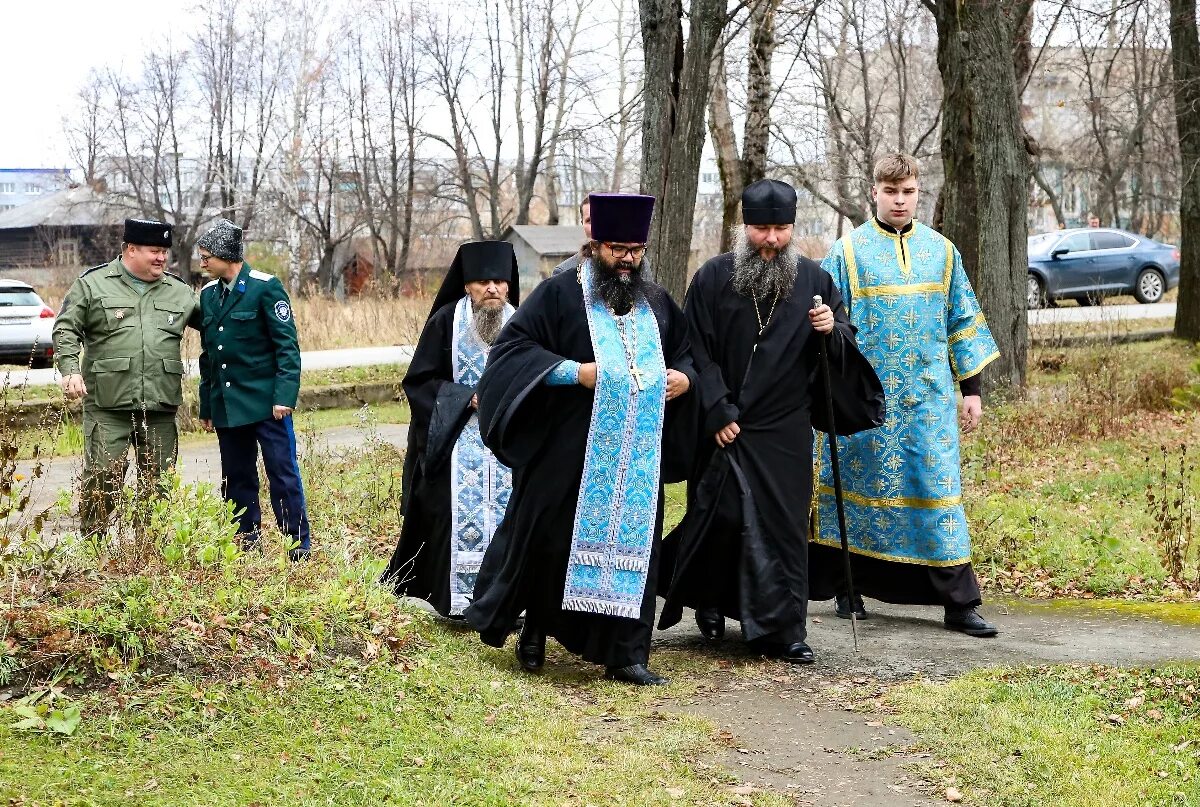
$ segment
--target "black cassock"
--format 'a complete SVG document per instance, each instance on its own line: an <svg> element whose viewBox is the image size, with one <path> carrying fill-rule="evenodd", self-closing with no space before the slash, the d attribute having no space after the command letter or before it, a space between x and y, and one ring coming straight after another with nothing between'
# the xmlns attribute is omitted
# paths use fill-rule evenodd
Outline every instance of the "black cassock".
<svg viewBox="0 0 1200 807"><path fill-rule="evenodd" d="M440 614L447 615L450 611L451 452L455 442L472 413L470 401L475 389L453 382L452 339L456 301L441 307L426 323L402 384L411 412L403 481L403 524L398 545L384 574L399 596L407 595L428 601Z"/></svg>
<svg viewBox="0 0 1200 807"><path fill-rule="evenodd" d="M493 347L478 389L480 422L485 444L514 472L513 489L506 514L486 553L466 619L486 644L501 647L521 611L573 653L590 662L615 667L647 662L655 612L655 587L664 501L660 490L655 543L639 620L565 610L561 607L591 418L593 392L581 386L546 386L544 377L565 358L586 364L595 360L578 274L563 273L542 282L507 324ZM666 367L687 374L695 387L686 322L680 308L656 286L650 304L657 318ZM680 451L672 447L673 424L686 396L666 404L662 482L679 480L685 472Z"/></svg>
<svg viewBox="0 0 1200 807"><path fill-rule="evenodd" d="M801 259L791 295L775 303L760 300L756 316L754 302L732 289L733 254L727 253L709 260L697 271L684 306L691 327L699 397L698 447L688 486L688 510L683 520L665 540L659 588L667 600L659 627L669 627L680 620L683 607L714 608L742 623L743 638L788 644L805 639L808 590L808 523L812 490L813 425L825 426L825 392L819 377L820 337L807 318L816 294L835 312L835 328L828 341L839 433L873 428L883 423L883 392L874 371L855 345L854 332L832 278L811 260ZM733 421L742 431L729 447L718 449L713 435ZM766 325L759 336L759 319Z"/></svg>

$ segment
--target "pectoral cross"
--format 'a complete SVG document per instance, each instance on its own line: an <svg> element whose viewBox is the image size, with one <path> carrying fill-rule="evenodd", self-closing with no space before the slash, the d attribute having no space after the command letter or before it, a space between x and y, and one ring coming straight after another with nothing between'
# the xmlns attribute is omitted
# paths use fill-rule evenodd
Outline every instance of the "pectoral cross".
<svg viewBox="0 0 1200 807"><path fill-rule="evenodd" d="M642 377L642 370L631 363L630 370L630 374L633 379L635 387L634 392L639 392L644 390L644 387Z"/></svg>

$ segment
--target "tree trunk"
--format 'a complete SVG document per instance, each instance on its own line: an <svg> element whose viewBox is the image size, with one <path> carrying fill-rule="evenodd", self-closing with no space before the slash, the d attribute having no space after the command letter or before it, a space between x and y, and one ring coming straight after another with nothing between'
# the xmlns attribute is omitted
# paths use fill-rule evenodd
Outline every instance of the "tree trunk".
<svg viewBox="0 0 1200 807"><path fill-rule="evenodd" d="M1047 181L1039 163L1033 162L1031 166L1032 177L1046 195L1052 209L1058 227L1065 228L1066 224L1065 214L1062 209L1060 198Z"/></svg>
<svg viewBox="0 0 1200 807"><path fill-rule="evenodd" d="M725 56L723 50L715 54L711 67L712 71L708 121L709 133L716 155L722 193L722 226L720 236L720 250L723 254L732 248L732 229L737 222L741 194L743 190L743 166L739 154L727 90Z"/></svg>
<svg viewBox="0 0 1200 807"><path fill-rule="evenodd" d="M642 0L641 11L646 70L644 94L643 161L642 191L657 196L649 243L656 279L679 302L686 291L700 160L702 152L711 60L726 19L726 0L691 0L689 11L689 35L684 48L681 27L681 9L677 0Z"/></svg>
<svg viewBox="0 0 1200 807"><path fill-rule="evenodd" d="M947 0L936 3L939 47L938 61L944 84L942 141L945 183L940 201L941 231L957 245L1001 354L984 372L985 388L1018 388L1024 386L1028 343L1026 298L1029 162L1022 129L1014 53L1030 5L1009 0L973 0L969 3Z"/></svg>
<svg viewBox="0 0 1200 807"><path fill-rule="evenodd" d="M1195 342L1200 340L1200 37L1197 30L1196 13L1196 0L1170 0L1171 19L1170 27L1177 130L1178 134L1182 177L1180 203L1181 255L1180 282L1174 331L1177 337Z"/></svg>
<svg viewBox="0 0 1200 807"><path fill-rule="evenodd" d="M775 27L775 16L781 0L756 0L750 6L750 46L747 70L747 106L743 142L742 181L743 187L764 178L765 174L770 125L770 109L772 98L771 65L776 44Z"/></svg>

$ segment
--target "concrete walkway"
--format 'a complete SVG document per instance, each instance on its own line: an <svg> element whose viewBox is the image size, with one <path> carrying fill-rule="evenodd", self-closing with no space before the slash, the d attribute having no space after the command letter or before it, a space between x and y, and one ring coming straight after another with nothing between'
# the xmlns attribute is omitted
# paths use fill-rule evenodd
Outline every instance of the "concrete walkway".
<svg viewBox="0 0 1200 807"><path fill-rule="evenodd" d="M303 370L312 370L408 363L412 358L414 346L390 346L386 347L371 347L301 352L301 362ZM33 387L59 384L61 377L55 368L33 370L25 369L6 371L0 370L0 387L8 386L15 387L26 386ZM188 362L188 375L198 375L198 361L194 359Z"/></svg>
<svg viewBox="0 0 1200 807"><path fill-rule="evenodd" d="M1152 319L1174 319L1177 307L1175 303L1160 303L1156 304L1143 304L1084 306L1040 309L1027 312L1030 326L1072 323L1099 322L1117 324L1128 321Z"/></svg>
<svg viewBox="0 0 1200 807"><path fill-rule="evenodd" d="M1169 661L1200 661L1200 628L1096 610L1056 607L1029 602L983 607L984 614L1002 629L995 639L977 639L943 629L940 609L887 605L866 600L872 618L859 624L860 652L854 653L849 623L834 616L832 603L812 603L808 638L817 655L817 664L805 667L767 661L757 662L751 672L718 674L698 696L674 708L712 721L728 748L703 762L726 768L751 787L787 794L804 807L929 807L947 802L909 769L923 758L913 749L916 738L885 715L846 710L842 702L851 694L869 697L888 684L920 678L945 679L977 668L1072 663L1149 667ZM656 637L656 649L699 653L717 660L748 661L736 624L729 622L725 641L709 645L700 638L689 611L682 624Z"/></svg>

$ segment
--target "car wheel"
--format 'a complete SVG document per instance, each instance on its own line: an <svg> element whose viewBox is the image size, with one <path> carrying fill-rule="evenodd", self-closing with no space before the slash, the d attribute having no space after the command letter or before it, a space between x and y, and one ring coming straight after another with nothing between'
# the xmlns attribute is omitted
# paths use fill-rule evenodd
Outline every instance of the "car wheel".
<svg viewBox="0 0 1200 807"><path fill-rule="evenodd" d="M1142 269L1137 279L1134 291L1134 296L1139 303L1151 304L1160 302L1165 294L1166 286L1165 279L1160 271L1153 268Z"/></svg>
<svg viewBox="0 0 1200 807"><path fill-rule="evenodd" d="M1031 272L1027 276L1027 309L1040 309L1048 306L1048 302L1043 283L1039 277Z"/></svg>

